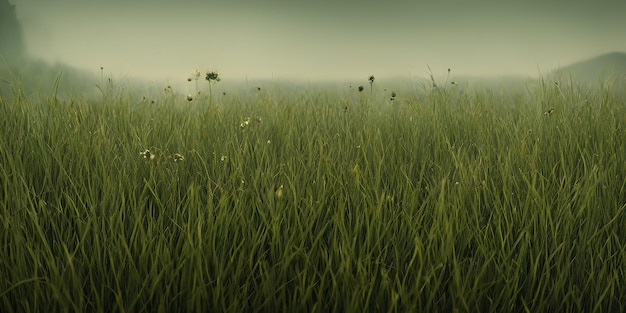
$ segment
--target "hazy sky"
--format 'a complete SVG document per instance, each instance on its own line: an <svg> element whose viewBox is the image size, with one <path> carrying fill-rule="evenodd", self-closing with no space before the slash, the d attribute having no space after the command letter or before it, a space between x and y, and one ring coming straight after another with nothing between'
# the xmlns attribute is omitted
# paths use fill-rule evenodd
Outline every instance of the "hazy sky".
<svg viewBox="0 0 626 313"><path fill-rule="evenodd" d="M114 75L145 77L161 80L185 80L196 67L203 71L210 67L218 71L224 79L257 78L299 78L305 80L359 78L374 74L378 76L424 76L428 64L437 73L444 73L449 67L457 75L501 75L512 74L533 75L607 52L626 51L626 0L576 0L560 1L538 0L432 0L428 1L404 0L373 1L369 0L290 0L222 0L218 1L180 0L8 0L15 5L24 30L27 48L32 54L53 62L58 61L99 73L101 66Z"/></svg>

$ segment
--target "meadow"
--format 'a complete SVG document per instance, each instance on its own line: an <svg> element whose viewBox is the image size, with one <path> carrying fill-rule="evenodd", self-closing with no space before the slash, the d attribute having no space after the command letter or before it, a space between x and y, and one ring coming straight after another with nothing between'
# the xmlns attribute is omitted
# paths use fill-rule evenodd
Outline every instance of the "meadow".
<svg viewBox="0 0 626 313"><path fill-rule="evenodd" d="M623 82L612 80L582 85L572 80L540 78L517 88L504 86L473 88L462 83L399 89L395 98L379 79L359 92L356 85L331 88L299 88L276 85L222 92L218 82L211 92L191 98L166 90L157 95L144 95L103 83L98 96L57 97L54 87L34 95L25 94L17 81L5 81L0 108L0 312L512 312L626 312L626 92Z"/></svg>

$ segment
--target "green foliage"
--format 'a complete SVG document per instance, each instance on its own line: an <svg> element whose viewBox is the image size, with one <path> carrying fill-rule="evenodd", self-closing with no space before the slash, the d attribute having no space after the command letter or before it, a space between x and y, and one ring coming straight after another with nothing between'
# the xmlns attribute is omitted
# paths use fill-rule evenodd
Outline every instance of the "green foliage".
<svg viewBox="0 0 626 313"><path fill-rule="evenodd" d="M476 312L625 311L626 213L625 98L616 96L616 85L589 90L539 82L520 94L497 90L462 90L456 86L444 86L423 95L402 93L391 103L387 95L365 95L356 90L304 92L285 90L233 93L209 104L170 97L153 103L136 101L136 96L103 90L103 98L2 97L0 104L0 256L0 312L46 311L143 312L197 311L272 312L330 311L353 312L399 312L472 311Z"/></svg>

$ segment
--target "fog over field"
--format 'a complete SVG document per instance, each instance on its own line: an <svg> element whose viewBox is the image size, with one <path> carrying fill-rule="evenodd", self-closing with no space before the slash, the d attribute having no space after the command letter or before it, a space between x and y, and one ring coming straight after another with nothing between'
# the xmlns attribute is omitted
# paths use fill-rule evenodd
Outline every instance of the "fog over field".
<svg viewBox="0 0 626 313"><path fill-rule="evenodd" d="M501 1L489 0L467 1L454 0L438 1L287 1L283 0L261 1L148 1L10 0L22 25L25 45L30 54L53 63L58 62L94 71L97 75L103 66L108 74L175 82L184 80L196 67L203 71L210 67L218 71L227 80L268 78L312 80L337 80L366 77L373 72L379 77L398 77L423 76L429 64L436 73L443 73L450 67L455 75L477 75L484 76L515 75L532 76L600 54L626 50L623 31L626 27L626 2L618 0L584 1Z"/></svg>
<svg viewBox="0 0 626 313"><path fill-rule="evenodd" d="M515 1L505 0L357 1L215 0L0 0L0 307L0 312L615 312L626 312L626 95L626 0Z"/></svg>

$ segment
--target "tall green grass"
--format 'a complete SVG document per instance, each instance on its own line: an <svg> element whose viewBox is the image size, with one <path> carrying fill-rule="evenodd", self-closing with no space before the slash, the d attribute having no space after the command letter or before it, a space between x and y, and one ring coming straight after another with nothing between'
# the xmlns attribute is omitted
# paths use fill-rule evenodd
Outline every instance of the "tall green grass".
<svg viewBox="0 0 626 313"><path fill-rule="evenodd" d="M78 96L66 101L40 94L36 97L1 95L0 119L0 312L78 311L165 312L175 311L318 312L431 312L435 311L528 312L570 311L599 312L626 311L626 183L625 104L619 85L607 84L588 88L565 82L562 86L540 81L521 92L493 89L437 88L421 93L400 92L393 102L380 91L271 89L254 92L236 92L190 102L168 96L153 102L137 100L137 95L116 93L98 100ZM139 153L148 149L153 159ZM176 152L185 160L174 161Z"/></svg>

